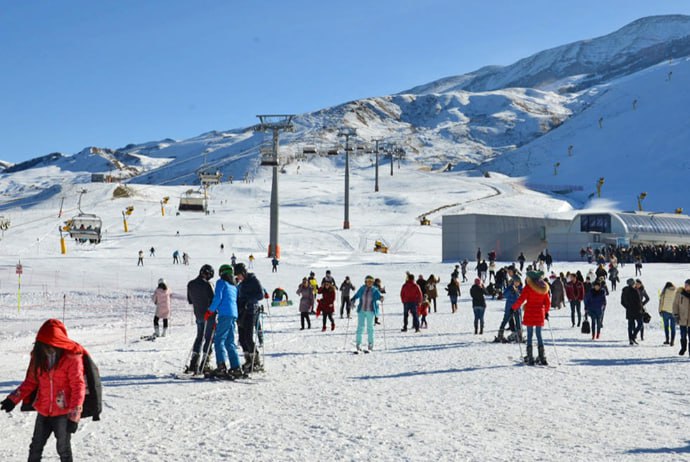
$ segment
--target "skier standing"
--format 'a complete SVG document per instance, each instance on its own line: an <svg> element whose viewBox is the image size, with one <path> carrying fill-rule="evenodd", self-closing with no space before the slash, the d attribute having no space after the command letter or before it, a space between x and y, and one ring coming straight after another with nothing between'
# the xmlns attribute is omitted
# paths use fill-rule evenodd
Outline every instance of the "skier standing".
<svg viewBox="0 0 690 462"><path fill-rule="evenodd" d="M519 341L522 340L519 332L520 328L519 313L513 311L512 307L519 297L522 290L522 283L519 277L515 276L504 290L503 294L505 301L503 318L499 327L498 334L494 342L497 343L502 343L506 342L504 335L505 326L509 324L511 316L513 317L515 326L515 332Z"/></svg>
<svg viewBox="0 0 690 462"><path fill-rule="evenodd" d="M240 367L240 362L235 343L234 334L234 329L238 316L238 310L237 301L238 291L233 278L233 269L231 265L224 264L219 267L219 278L216 284L213 300L206 313L205 320L207 321L218 315L214 342L216 350L216 361L217 367L212 376L221 377L239 378L245 375ZM226 369L228 360L230 364L230 370Z"/></svg>
<svg viewBox="0 0 690 462"><path fill-rule="evenodd" d="M683 288L677 290L674 298L673 307L673 315L680 328L681 351L679 351L679 355L683 355L686 353L688 345L688 328L690 325L690 279L686 279Z"/></svg>
<svg viewBox="0 0 690 462"><path fill-rule="evenodd" d="M481 279L476 278L473 285L470 290L470 295L472 299L472 303L474 315L474 335L483 334L484 322L484 314L486 307L486 302L484 296L484 290Z"/></svg>
<svg viewBox="0 0 690 462"><path fill-rule="evenodd" d="M374 285L374 278L368 274L365 279L365 284L361 286L352 298L352 303L359 299L359 303L357 308L358 320L356 338L356 345L357 353L361 351L362 338L365 322L367 327L368 347L368 351L372 351L374 347L374 318L378 315L380 302L383 300L381 293Z"/></svg>
<svg viewBox="0 0 690 462"><path fill-rule="evenodd" d="M199 369L199 359L202 358L201 365L203 366L207 363L206 352L209 352L213 334L213 326L215 323L215 317L205 319L205 315L214 298L214 292L210 282L214 275L214 271L212 265L204 264L200 269L198 276L187 283L187 299L189 304L193 305L196 327L196 336L193 345L191 359L187 371L193 373L197 373ZM202 350L204 353L202 357Z"/></svg>
<svg viewBox="0 0 690 462"><path fill-rule="evenodd" d="M302 281L296 292L300 297L299 309L300 315L301 330L304 330L305 326L305 320L309 330L311 327L310 317L309 315L314 303L314 294L306 276Z"/></svg>
<svg viewBox="0 0 690 462"><path fill-rule="evenodd" d="M179 251L177 250L176 249L173 253L173 264L179 264Z"/></svg>
<svg viewBox="0 0 690 462"><path fill-rule="evenodd" d="M49 319L42 325L37 334L26 375L24 381L0 403L0 409L10 413L21 400L27 402L35 391L35 399L30 403L37 412L33 435L29 450L29 461L40 461L46 443L52 432L57 440L56 448L61 461L72 461L71 436L77 430L86 393L83 358L86 353L82 346L68 338L64 324L56 319Z"/></svg>
<svg viewBox="0 0 690 462"><path fill-rule="evenodd" d="M150 255L148 256L152 257L155 257L155 248L152 246L150 249Z"/></svg>
<svg viewBox="0 0 690 462"><path fill-rule="evenodd" d="M527 354L525 361L530 365L535 365L535 360L533 356L532 335L536 332L538 347L538 358L537 360L540 364L547 365L544 349L544 345L542 337L542 328L544 324L544 319L548 320L549 311L551 303L548 286L544 280L542 271L528 271L526 274L526 284L519 297L513 305L513 310L519 310L524 303L524 314L522 322L527 328Z"/></svg>
<svg viewBox="0 0 690 462"><path fill-rule="evenodd" d="M242 366L243 370L251 372L255 369L259 371L262 367L260 356L253 338L254 329L257 324L261 309L260 305L261 301L264 297L264 291L259 281L253 273L248 273L243 263L237 263L235 266L235 274L239 282L238 289L237 303L238 311L238 327L239 341L244 353L245 362Z"/></svg>
<svg viewBox="0 0 690 462"><path fill-rule="evenodd" d="M154 318L154 337L165 337L168 327L168 321L171 311L171 301L172 291L167 286L166 282L162 277L158 281L158 285L153 294L152 299L156 307ZM159 327L159 320L163 319L163 329L161 334Z"/></svg>
<svg viewBox="0 0 690 462"><path fill-rule="evenodd" d="M272 272L277 272L278 264L279 266L279 261L277 257L273 257L271 261L272 267Z"/></svg>
<svg viewBox="0 0 690 462"><path fill-rule="evenodd" d="M662 316L665 336L665 340L664 344L667 345L674 346L676 325L675 319L673 315L673 303L676 292L676 287L671 282L667 282L659 297L659 314Z"/></svg>
<svg viewBox="0 0 690 462"><path fill-rule="evenodd" d="M345 308L348 320L351 316L351 305L350 296L351 292L355 290L355 288L350 279L347 275L344 280L341 284L339 288L341 295L340 317L342 320Z"/></svg>
<svg viewBox="0 0 690 462"><path fill-rule="evenodd" d="M403 325L402 332L406 332L408 323L408 315L411 314L413 318L413 325L415 332L419 332L420 326L418 316L418 306L423 300L423 295L417 283L415 284L414 275L410 273L407 273L406 281L401 288L400 296L403 307Z"/></svg>
<svg viewBox="0 0 690 462"><path fill-rule="evenodd" d="M139 250L138 255L137 267L138 266L143 266L144 264L144 254L143 250Z"/></svg>
<svg viewBox="0 0 690 462"><path fill-rule="evenodd" d="M334 310L334 304L336 296L336 291L329 281L325 280L322 285L318 290L318 294L322 295L321 299L318 300L318 306L317 311L320 311L323 315L323 324L322 331L325 332L327 328L327 319L330 319L331 323L331 331L335 329L335 324L333 316Z"/></svg>

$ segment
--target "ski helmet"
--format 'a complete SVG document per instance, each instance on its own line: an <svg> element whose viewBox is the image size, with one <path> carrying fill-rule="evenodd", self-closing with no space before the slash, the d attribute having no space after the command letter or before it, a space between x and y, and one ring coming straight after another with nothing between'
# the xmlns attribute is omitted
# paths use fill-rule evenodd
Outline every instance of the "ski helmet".
<svg viewBox="0 0 690 462"><path fill-rule="evenodd" d="M234 272L232 265L224 264L220 266L219 270L219 274L221 277L225 275L227 275L233 278Z"/></svg>
<svg viewBox="0 0 690 462"><path fill-rule="evenodd" d="M213 268L210 264L205 264L200 268L199 275L207 279L212 279L215 273Z"/></svg>

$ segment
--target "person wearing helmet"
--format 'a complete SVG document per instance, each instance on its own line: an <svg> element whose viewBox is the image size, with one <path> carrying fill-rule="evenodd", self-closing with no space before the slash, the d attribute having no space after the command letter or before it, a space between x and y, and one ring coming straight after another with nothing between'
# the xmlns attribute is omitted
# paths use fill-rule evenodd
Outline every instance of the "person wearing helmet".
<svg viewBox="0 0 690 462"><path fill-rule="evenodd" d="M237 263L234 268L238 284L237 309L238 307L238 329L239 341L244 353L245 363L241 366L245 372L252 372L263 369L260 356L253 338L254 334L254 329L257 324L261 307L260 303L264 297L264 290L260 282L253 273L247 271L246 266L242 263Z"/></svg>
<svg viewBox="0 0 690 462"><path fill-rule="evenodd" d="M217 377L238 378L244 375L240 367L240 362L235 343L234 334L234 327L238 317L237 301L238 291L234 281L234 271L232 265L222 264L218 271L220 278L217 280L213 299L205 315L205 319L209 320L218 314L214 341L216 349L216 357L217 369L211 374ZM230 369L226 366L229 359Z"/></svg>
<svg viewBox="0 0 690 462"><path fill-rule="evenodd" d="M172 291L167 286L166 282L162 277L158 281L158 285L153 294L152 299L156 307L154 318L154 337L165 337L167 331L171 308L171 301ZM162 333L160 332L159 323L160 318L163 320L163 329Z"/></svg>
<svg viewBox="0 0 690 462"><path fill-rule="evenodd" d="M204 318L205 314L212 302L214 296L214 292L210 282L215 273L213 268L210 264L205 264L200 268L198 276L187 283L187 299L189 304L193 305L193 309L195 318L197 331L193 345L191 359L186 372L195 374L199 372L199 359L202 359L201 364L202 368L207 362L206 355L210 355L213 332L213 326L215 323L215 316L206 321ZM202 357L202 350L204 353Z"/></svg>

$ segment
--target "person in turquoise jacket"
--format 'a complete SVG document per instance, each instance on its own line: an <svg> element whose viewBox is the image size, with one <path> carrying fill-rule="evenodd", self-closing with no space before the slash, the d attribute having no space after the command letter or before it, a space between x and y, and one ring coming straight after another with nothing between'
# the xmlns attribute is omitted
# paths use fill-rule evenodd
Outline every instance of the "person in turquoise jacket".
<svg viewBox="0 0 690 462"><path fill-rule="evenodd" d="M358 320L356 338L357 352L361 351L362 338L365 322L367 327L368 343L368 351L372 351L374 346L374 318L379 315L379 305L383 300L381 293L374 285L374 277L367 275L365 279L365 284L361 286L351 300L351 302L359 301L357 308Z"/></svg>
<svg viewBox="0 0 690 462"><path fill-rule="evenodd" d="M216 356L217 368L213 374L217 376L229 376L238 377L243 375L240 365L239 356L237 352L234 335L234 327L238 317L237 298L237 288L234 283L234 271L231 265L223 264L219 269L220 278L216 283L214 297L212 302L207 311L205 318L209 320L217 311L218 315L214 342L216 349ZM228 358L230 363L230 370L226 369Z"/></svg>

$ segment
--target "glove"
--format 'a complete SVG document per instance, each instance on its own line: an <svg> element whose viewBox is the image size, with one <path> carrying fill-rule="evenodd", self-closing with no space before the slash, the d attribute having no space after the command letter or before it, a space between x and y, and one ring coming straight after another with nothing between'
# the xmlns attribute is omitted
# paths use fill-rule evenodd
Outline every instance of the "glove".
<svg viewBox="0 0 690 462"><path fill-rule="evenodd" d="M74 422L73 420L68 419L67 424L67 431L72 434L76 433L76 432L78 428L78 422Z"/></svg>
<svg viewBox="0 0 690 462"><path fill-rule="evenodd" d="M207 310L204 315L204 320L207 321L213 317L215 313L208 310Z"/></svg>
<svg viewBox="0 0 690 462"><path fill-rule="evenodd" d="M269 299L269 294L265 292L264 295L264 299Z"/></svg>
<svg viewBox="0 0 690 462"><path fill-rule="evenodd" d="M545 320L549 320L549 313L547 313L549 312L545 313Z"/></svg>
<svg viewBox="0 0 690 462"><path fill-rule="evenodd" d="M8 413L12 411L15 407L16 405L13 401L8 398L7 398L0 403L0 408Z"/></svg>

